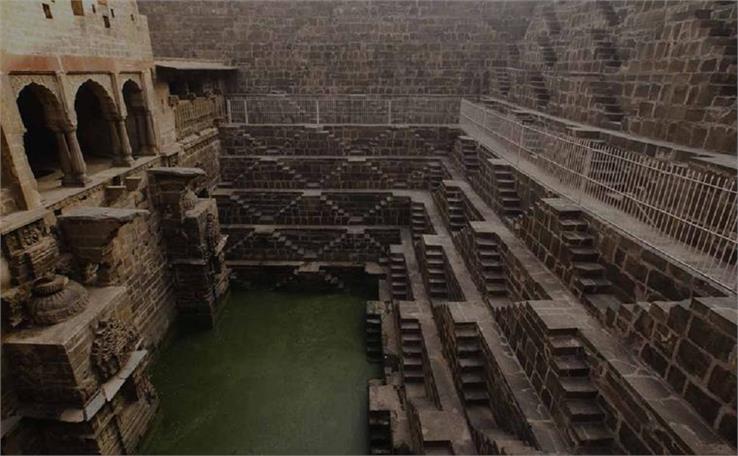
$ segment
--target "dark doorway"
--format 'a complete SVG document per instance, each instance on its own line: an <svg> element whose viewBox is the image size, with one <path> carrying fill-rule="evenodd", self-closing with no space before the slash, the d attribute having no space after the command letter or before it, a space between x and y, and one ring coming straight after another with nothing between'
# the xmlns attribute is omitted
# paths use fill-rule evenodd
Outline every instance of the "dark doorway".
<svg viewBox="0 0 738 456"><path fill-rule="evenodd" d="M90 168L98 167L110 162L115 155L118 145L117 135L114 134L111 114L115 112L114 104L101 86L92 81L86 81L78 90L75 100L75 109L77 117L77 138L85 161Z"/></svg>
<svg viewBox="0 0 738 456"><path fill-rule="evenodd" d="M58 121L59 111L59 105L54 96L48 89L36 84L30 84L22 89L17 99L17 103L21 118L26 131L23 136L23 143L30 167L36 179L60 173L59 157L56 134L52 129L53 122Z"/></svg>

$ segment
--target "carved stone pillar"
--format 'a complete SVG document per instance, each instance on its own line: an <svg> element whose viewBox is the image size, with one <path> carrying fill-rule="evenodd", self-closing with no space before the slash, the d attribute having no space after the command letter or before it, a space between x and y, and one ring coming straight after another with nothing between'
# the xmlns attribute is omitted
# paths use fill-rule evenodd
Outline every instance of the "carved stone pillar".
<svg viewBox="0 0 738 456"><path fill-rule="evenodd" d="M112 121L114 123L113 130L117 131L118 141L120 146L117 155L115 156L114 163L117 166L131 166L134 160L132 154L132 150L126 128L125 121L122 117L120 117Z"/></svg>
<svg viewBox="0 0 738 456"><path fill-rule="evenodd" d="M72 175L72 170L70 156L70 152L69 148L67 144L65 133L62 131L56 131L54 132L56 140L59 158L60 166L63 173L62 182L64 183L66 179L70 178Z"/></svg>
<svg viewBox="0 0 738 456"><path fill-rule="evenodd" d="M229 272L225 264L224 249L227 238L220 233L217 208L214 198L197 198L193 191L198 179L206 178L206 173L198 168L172 168L154 168L149 171L150 189L153 203L162 214L162 226L167 243L167 255L175 275L177 300L177 306L181 316L205 325L212 325L218 312L221 299L229 287Z"/></svg>
<svg viewBox="0 0 738 456"><path fill-rule="evenodd" d="M71 171L69 178L62 182L64 186L84 186L89 180L86 174L86 165L81 150L76 134L76 129L72 128L66 128L64 133L69 152L69 162Z"/></svg>
<svg viewBox="0 0 738 456"><path fill-rule="evenodd" d="M150 110L146 110L144 118L145 122L143 130L145 133L145 144L147 149L151 155L155 155L158 148L154 132L154 127L153 118L152 114Z"/></svg>

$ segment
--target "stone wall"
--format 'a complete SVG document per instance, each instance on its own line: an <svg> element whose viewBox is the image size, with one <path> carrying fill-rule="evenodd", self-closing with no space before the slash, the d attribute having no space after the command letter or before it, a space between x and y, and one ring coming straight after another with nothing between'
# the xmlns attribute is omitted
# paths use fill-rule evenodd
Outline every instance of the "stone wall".
<svg viewBox="0 0 738 456"><path fill-rule="evenodd" d="M498 97L553 114L611 129L724 153L736 153L736 6L734 2L706 1L682 1L654 2L631 0L620 2L536 2L523 39L511 46L503 58L504 66L491 73L491 93Z"/></svg>
<svg viewBox="0 0 738 456"><path fill-rule="evenodd" d="M83 1L83 15L75 15L71 1L62 1L34 2L34 8L19 5L30 3L22 0L7 0L0 5L0 17L4 17L2 31L2 48L4 52L14 55L38 55L43 56L53 54L72 56L83 56L76 62L88 71L96 57L103 57L133 60L144 60L151 61L152 57L147 18L139 15L136 0L124 0L111 3ZM48 8L50 18L45 15L44 8Z"/></svg>
<svg viewBox="0 0 738 456"><path fill-rule="evenodd" d="M260 1L250 2L178 2L176 10L167 2L145 1L140 4L141 12L149 16L152 23L152 41L156 55L230 60L241 68L237 86L238 92L267 93L274 91L302 94L364 93L381 94L475 94L486 92L487 78L485 74L487 63L501 52L496 24L523 21L530 4L504 4L487 2L343 1L296 2L289 4Z"/></svg>
<svg viewBox="0 0 738 456"><path fill-rule="evenodd" d="M579 0L571 2L443 2L377 2L363 1L305 2L289 5L265 2L179 2L176 11L165 2L142 1L141 11L150 16L155 55L166 56L226 59L241 67L236 91L259 94L276 91L297 94L418 94L491 95L538 110L614 130L722 153L735 153L736 141L736 3L706 0L658 2L634 0L620 2Z"/></svg>
<svg viewBox="0 0 738 456"><path fill-rule="evenodd" d="M736 381L735 368L730 364L736 360L736 311L730 298L697 298L689 302L644 302L622 306L607 313L606 324L627 341L634 351L655 371L670 384L675 391L687 400L714 429L734 445L736 441L736 410L735 405Z"/></svg>

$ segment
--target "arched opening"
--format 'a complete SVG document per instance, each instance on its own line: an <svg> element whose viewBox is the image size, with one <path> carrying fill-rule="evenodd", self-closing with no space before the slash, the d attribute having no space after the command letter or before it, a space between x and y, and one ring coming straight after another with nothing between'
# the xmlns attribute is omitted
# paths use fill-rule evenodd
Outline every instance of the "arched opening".
<svg viewBox="0 0 738 456"><path fill-rule="evenodd" d="M39 188L50 182L56 183L63 175L60 158L59 143L60 125L62 116L60 106L55 96L46 88L33 82L22 89L17 99L17 105L25 130L23 137L23 144L32 173L39 183Z"/></svg>
<svg viewBox="0 0 738 456"><path fill-rule="evenodd" d="M138 85L132 80L128 80L123 87L123 97L126 107L127 114L126 123L126 129L133 156L136 157L144 155L147 147L147 120L146 107L142 91Z"/></svg>
<svg viewBox="0 0 738 456"><path fill-rule="evenodd" d="M76 133L81 151L88 168L89 174L111 167L119 153L120 145L115 125L116 107L112 100L100 85L90 80L81 85L77 92L74 105L77 118L77 129Z"/></svg>

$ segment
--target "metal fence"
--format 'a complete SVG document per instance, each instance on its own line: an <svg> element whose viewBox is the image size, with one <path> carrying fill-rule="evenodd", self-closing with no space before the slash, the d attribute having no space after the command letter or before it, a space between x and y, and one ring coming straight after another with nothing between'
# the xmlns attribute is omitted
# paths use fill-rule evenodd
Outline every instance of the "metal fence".
<svg viewBox="0 0 738 456"><path fill-rule="evenodd" d="M249 96L230 95L227 101L228 118L230 123L255 124L435 124L458 124L460 98L449 96L409 96L401 97L355 96L335 96L315 97L293 96Z"/></svg>
<svg viewBox="0 0 738 456"><path fill-rule="evenodd" d="M719 175L708 171L698 171L678 162L668 162L592 141L555 134L465 100L461 101L460 124L472 126L497 139L507 146L507 150L494 151L517 167L534 167L553 179L568 197L582 203L589 201L606 204L636 218L683 245L655 247L681 263L731 289L736 289L736 192L736 176ZM627 227L613 223L628 232Z"/></svg>

